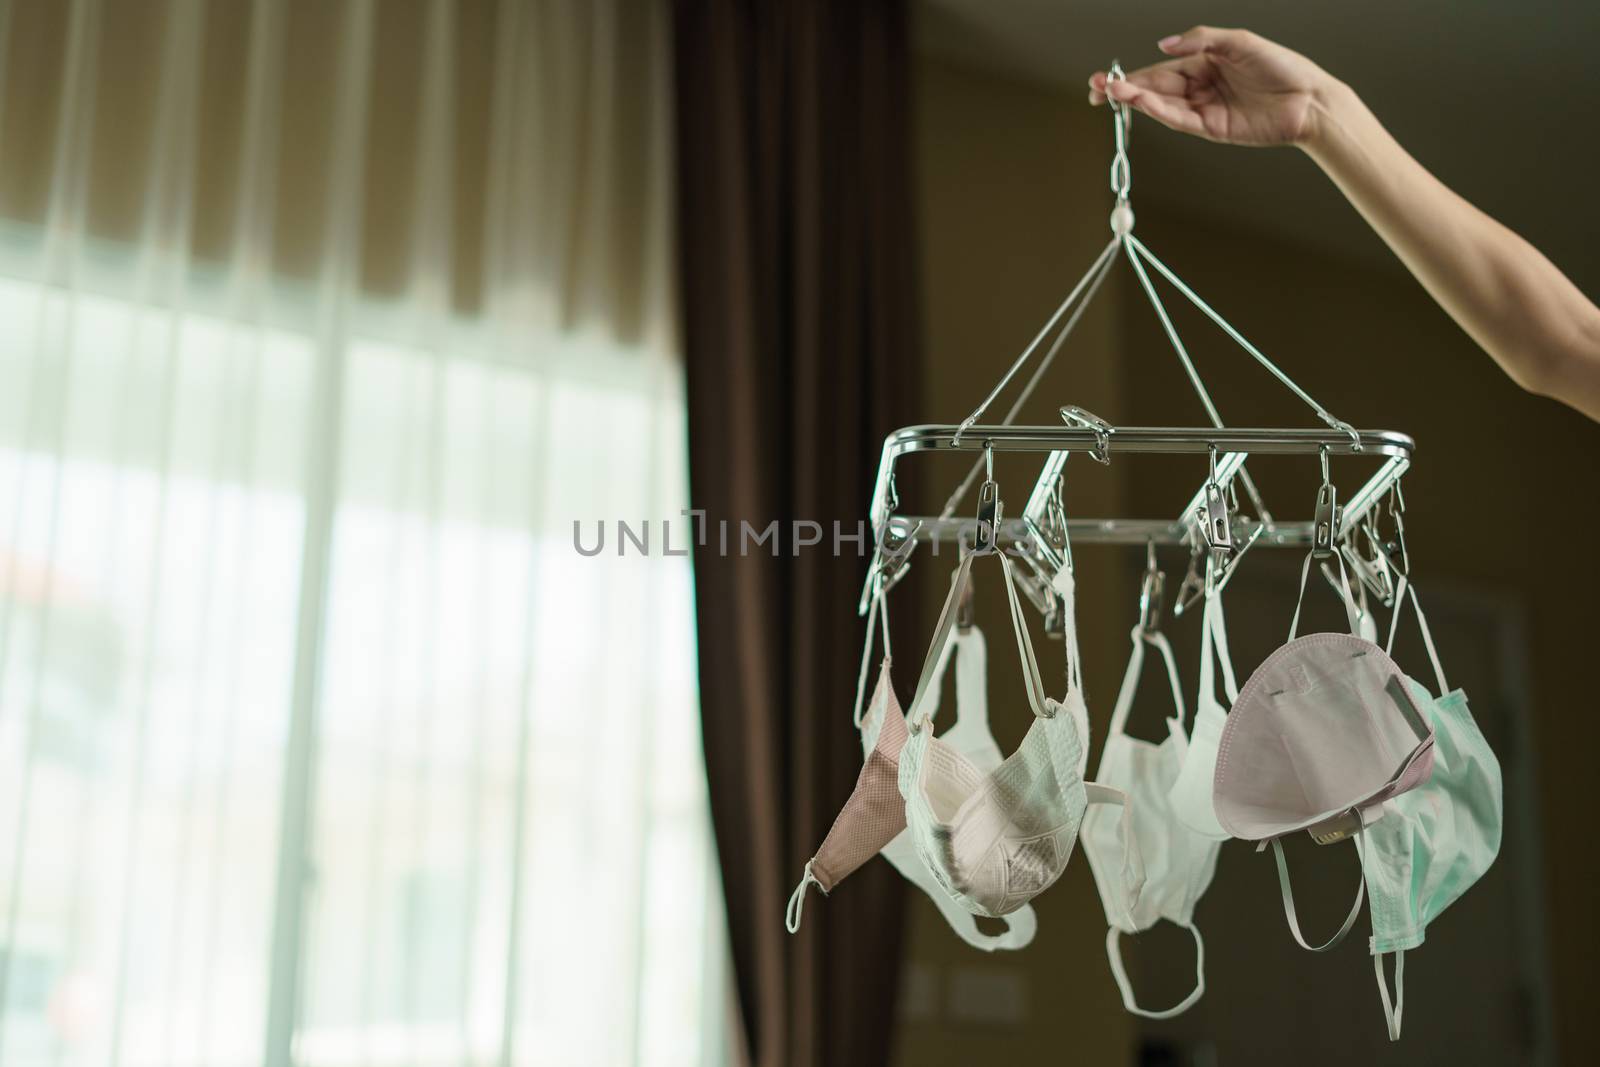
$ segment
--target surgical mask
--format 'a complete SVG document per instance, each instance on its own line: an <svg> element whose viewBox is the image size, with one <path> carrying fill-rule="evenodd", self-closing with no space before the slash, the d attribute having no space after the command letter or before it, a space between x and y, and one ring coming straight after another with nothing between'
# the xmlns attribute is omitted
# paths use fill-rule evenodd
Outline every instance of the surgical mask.
<svg viewBox="0 0 1600 1067"><path fill-rule="evenodd" d="M936 880L962 907L975 914L997 917L1012 913L1056 881L1068 863L1091 792L1083 782L1087 736L1087 712L1082 695L1074 625L1071 575L1063 570L1054 585L1064 598L1070 682L1064 703L1046 698L1008 558L1002 553L993 553L1001 566L1033 721L1019 748L992 771L981 771L955 747L932 735L932 717L937 708L929 699L940 651L949 637L975 554L963 558L941 615L908 718L910 736L901 755L899 781L909 833L916 852ZM1122 798L1096 788L1094 799L1120 803Z"/></svg>
<svg viewBox="0 0 1600 1067"><path fill-rule="evenodd" d="M858 681L854 718L858 725L863 724L862 700L874 623L881 620L885 652L871 704L883 708L870 735L864 730L863 739L866 756L854 788L815 855L805 864L802 878L790 897L784 921L790 934L797 932L801 921L806 890L816 884L825 894L877 853L905 828L905 811L897 783L899 762L907 737L905 721L893 691L887 617L880 590L873 598L868 620L868 637Z"/></svg>
<svg viewBox="0 0 1600 1067"><path fill-rule="evenodd" d="M1200 834L1181 821L1170 797L1189 745L1184 728L1184 702L1172 650L1164 635L1136 625L1132 632L1132 651L1115 707L1096 776L1098 783L1124 791L1128 800L1120 826L1105 809L1088 812L1083 823L1082 840L1110 927L1106 945L1109 963L1128 1012L1157 1020L1174 1017L1190 1008L1204 993L1204 944L1192 918L1195 906L1213 878L1221 842ZM1191 931L1196 947L1196 987L1178 1004L1166 1010L1147 1010L1137 1005L1120 955L1120 935L1147 930L1163 918ZM1158 745L1129 736L1124 729L1142 673L1146 644L1158 650L1166 668L1175 713L1167 720L1167 736ZM1131 849L1142 861L1142 887L1129 892L1126 858Z"/></svg>
<svg viewBox="0 0 1600 1067"><path fill-rule="evenodd" d="M1423 685L1407 679L1417 700L1425 709L1435 733L1432 775L1424 784L1387 802L1385 815L1366 831L1361 846L1372 928L1370 950L1391 1041L1399 1039L1404 1000L1403 963L1406 951L1422 945L1427 926L1481 877L1497 856L1502 832L1502 779L1498 760L1472 718L1464 692L1449 688L1413 586L1409 592L1441 696L1434 700ZM1391 649L1407 587L1404 577L1398 582L1388 644ZM1393 953L1396 995L1392 1004L1383 973L1383 956Z"/></svg>
<svg viewBox="0 0 1600 1067"><path fill-rule="evenodd" d="M1306 579L1314 554L1308 554L1302 569L1300 593L1287 643L1264 660L1243 687L1226 724L1220 745L1215 780L1215 807L1221 825L1235 836L1273 846L1286 920L1297 943L1313 951L1324 951L1339 943L1350 929L1361 906L1366 880L1359 882L1355 902L1338 932L1323 945L1311 946L1299 930L1281 837L1304 828L1321 845L1360 835L1383 815L1385 803L1426 782L1432 763L1434 732L1406 679L1384 649L1360 637L1360 617L1340 558L1340 587L1351 632L1296 636Z"/></svg>
<svg viewBox="0 0 1600 1067"><path fill-rule="evenodd" d="M1002 763L1002 754L988 726L986 684L986 648L983 633L976 628L958 629L946 645L929 700L935 708L940 704L942 679L953 665L955 676L955 722L938 737L964 755L977 770L988 774ZM908 832L902 831L882 849L882 855L909 881L929 897L958 936L982 951L1018 950L1032 942L1037 929L1037 914L1028 904L1002 917L1007 930L991 935L980 930L974 915L954 899L936 880L916 852ZM887 708L884 701L875 701L868 709L862 726L864 751L870 751L868 740Z"/></svg>
<svg viewBox="0 0 1600 1067"><path fill-rule="evenodd" d="M1228 711L1216 698L1214 667L1220 661L1225 691L1230 704L1238 697L1238 690L1227 644L1225 623L1220 591L1212 591L1204 602L1201 632L1201 655L1195 717L1180 771L1169 795L1170 806L1184 825L1204 837L1221 840L1230 836L1217 820L1213 802L1213 784L1220 740L1228 718Z"/></svg>

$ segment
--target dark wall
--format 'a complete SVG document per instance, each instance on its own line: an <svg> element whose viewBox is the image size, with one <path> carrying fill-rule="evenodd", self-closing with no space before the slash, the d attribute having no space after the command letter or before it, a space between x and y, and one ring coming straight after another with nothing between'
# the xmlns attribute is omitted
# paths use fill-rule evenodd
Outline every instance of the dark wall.
<svg viewBox="0 0 1600 1067"><path fill-rule="evenodd" d="M1429 930L1428 944L1409 957L1406 1040L1392 1050L1385 1039L1366 944L1367 917L1331 958L1306 955L1287 937L1270 860L1237 843L1224 849L1217 880L1197 913L1208 943L1208 995L1176 1023L1145 1024L1123 1012L1103 957L1104 917L1081 853L1058 884L1038 899L1040 937L1023 953L986 957L959 942L928 903L913 892L899 1063L963 1063L1004 1056L1054 1057L1067 1033L1084 1062L1117 1062L1142 1050L1149 1062L1247 1062L1273 1051L1311 1063L1407 1058L1429 1062L1467 1050L1521 1062L1558 1049L1564 1061L1583 1062L1596 940L1584 766L1600 734L1586 681L1596 634L1589 599L1599 590L1583 548L1600 522L1600 428L1557 404L1521 393L1393 261L1349 259L1268 235L1207 222L1201 210L1137 199L1137 232L1170 266L1334 412L1363 427L1403 430L1419 442L1406 484L1408 545L1447 669L1464 688L1507 773L1507 838L1495 870ZM1106 239L1108 124L1074 94L924 60L918 83L919 175L926 347L920 384L925 421L956 421L980 398ZM1121 424L1199 425L1205 417L1142 294L1125 268L1102 295L1101 315L1046 382L1026 419L1047 422L1057 404L1078 402ZM1091 547L1079 553L1090 706L1097 752L1125 660L1141 553ZM1226 421L1238 425L1318 426L1313 414L1170 290L1162 290ZM1110 469L1079 465L1068 483L1074 514L1172 515L1205 476L1204 460L1130 456ZM1285 636L1299 571L1297 554L1257 550L1231 593L1229 617L1241 676ZM979 618L989 639L991 717L1003 748L1021 737L1020 693L996 577L980 575ZM1311 934L1332 929L1348 904L1355 874L1345 850L1294 848ZM1129 948L1129 966L1152 1000L1178 996L1191 951L1183 933L1159 928ZM1319 476L1315 459L1252 463L1270 505L1283 518L1309 518ZM1272 165L1305 168L1305 211L1340 212L1343 226L1365 225L1338 201L1311 193L1320 181L1309 162L1284 152ZM1193 617L1168 623L1191 695L1197 651ZM909 579L933 614L947 569L930 561ZM1332 474L1348 496L1376 463L1336 459ZM1311 622L1332 629L1340 617L1326 588L1312 590ZM1133 731L1153 738L1164 710L1139 703ZM1413 635L1401 634L1402 665L1429 679ZM900 657L920 661L924 636L896 634ZM1202 145L1248 169L1265 155ZM1579 280L1600 276L1600 260L1565 264ZM1185 562L1177 552L1161 559L1174 590ZM953 483L960 471L930 468L925 487ZM1146 125L1141 137L1171 136Z"/></svg>
<svg viewBox="0 0 1600 1067"><path fill-rule="evenodd" d="M1511 1013L1518 1040L1536 1041L1541 1021L1551 1016L1562 1059L1578 1062L1592 1043L1585 1026L1597 943L1594 852L1569 845L1585 839L1591 803L1576 791L1599 735L1588 683L1596 629L1590 600L1600 588L1581 552L1600 519L1595 468L1600 459L1600 427L1564 407L1518 390L1401 269L1346 262L1291 243L1146 207L1139 215L1139 233L1157 254L1324 405L1359 426L1401 430L1418 441L1414 467L1404 480L1412 568L1436 624L1445 668L1464 686L1507 772L1506 840L1497 869L1475 893L1499 907L1486 913L1472 894L1441 918L1410 962L1410 982L1442 984L1477 1013ZM1315 425L1309 411L1174 294L1164 294L1226 421L1246 425ZM1129 288L1120 307L1119 345L1128 419L1141 424L1192 424L1201 415L1147 305ZM1277 641L1291 609L1299 560L1251 560L1250 608L1229 611L1243 674ZM1269 505L1280 517L1309 517L1319 477L1314 460L1253 464ZM1193 475L1147 465L1129 471L1128 495L1134 509L1155 507L1192 488ZM1377 1030L1376 992L1363 959L1351 1018ZM1512 986L1480 987L1474 951L1528 978ZM1333 477L1348 495L1374 465L1339 459ZM1259 863L1245 875L1276 900L1273 874ZM1406 1020L1414 1039L1428 1026L1417 992ZM1294 1022L1252 1014L1263 1035ZM1455 972L1430 967L1430 956L1466 960ZM1307 593L1326 602L1329 628L1338 621L1326 588ZM1280 916L1270 915L1273 937L1287 943ZM1541 989L1538 971L1547 955L1549 984ZM1214 895L1230 875L1226 856ZM1408 670L1429 677L1414 655Z"/></svg>

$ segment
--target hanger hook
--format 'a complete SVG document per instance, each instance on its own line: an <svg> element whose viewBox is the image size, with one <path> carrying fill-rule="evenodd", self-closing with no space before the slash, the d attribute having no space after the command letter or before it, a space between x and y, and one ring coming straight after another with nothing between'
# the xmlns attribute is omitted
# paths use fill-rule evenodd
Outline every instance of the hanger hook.
<svg viewBox="0 0 1600 1067"><path fill-rule="evenodd" d="M994 481L994 472L993 449L992 440L985 440L984 446L985 477L987 481Z"/></svg>
<svg viewBox="0 0 1600 1067"><path fill-rule="evenodd" d="M1331 483L1330 470L1330 455L1328 446L1324 445L1319 450L1322 479L1322 485L1327 485Z"/></svg>
<svg viewBox="0 0 1600 1067"><path fill-rule="evenodd" d="M1110 187L1116 198L1118 206L1126 206L1131 188L1131 166L1127 150L1131 129L1131 109L1126 105L1114 99L1108 91L1106 97L1113 119L1114 131L1114 155L1110 170ZM1113 81L1126 81L1126 76L1118 61L1114 59L1107 75L1107 90ZM1118 231L1121 236L1131 229L1131 210L1125 227Z"/></svg>

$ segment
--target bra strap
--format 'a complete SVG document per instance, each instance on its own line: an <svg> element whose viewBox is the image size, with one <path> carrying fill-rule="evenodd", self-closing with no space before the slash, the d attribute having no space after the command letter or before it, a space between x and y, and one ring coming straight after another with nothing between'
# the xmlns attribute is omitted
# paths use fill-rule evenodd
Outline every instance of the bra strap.
<svg viewBox="0 0 1600 1067"><path fill-rule="evenodd" d="M1287 865L1280 839L1274 837L1270 842L1276 861L1285 916L1293 937L1301 947L1313 952L1322 952L1330 950L1342 942L1351 929L1360 911L1364 898L1366 885L1364 871L1358 883L1358 890L1354 904L1339 930L1326 942L1318 946L1312 946L1305 940L1298 922ZM1265 847L1265 841L1257 849Z"/></svg>
<svg viewBox="0 0 1600 1067"><path fill-rule="evenodd" d="M1120 951L1120 939L1121 931L1116 925L1109 928L1106 941L1107 954L1115 981L1121 993L1126 1010L1141 1017L1158 1020L1176 1017L1189 1009L1200 999L1205 990L1204 965L1204 944L1198 928L1192 923L1183 924L1193 935L1196 948L1195 987L1186 997L1173 1007L1161 1010L1151 1010L1140 1007L1136 1002Z"/></svg>

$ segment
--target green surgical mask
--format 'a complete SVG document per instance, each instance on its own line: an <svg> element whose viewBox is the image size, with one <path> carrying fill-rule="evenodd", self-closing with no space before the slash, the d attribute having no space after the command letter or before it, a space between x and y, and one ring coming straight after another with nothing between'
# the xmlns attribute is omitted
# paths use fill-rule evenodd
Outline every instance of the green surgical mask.
<svg viewBox="0 0 1600 1067"><path fill-rule="evenodd" d="M1399 1039L1403 1006L1403 963L1405 951L1422 945L1427 926L1480 878L1496 858L1502 834L1502 778L1498 760L1471 716L1464 692L1449 689L1413 587L1410 592L1422 637L1436 673L1440 697L1434 700L1423 685L1407 679L1418 702L1431 720L1435 736L1432 776L1423 784L1386 802L1384 815L1359 838L1372 925L1371 952L1391 1040ZM1384 954L1395 955L1395 1000L1391 1002L1382 967ZM1389 638L1391 648L1407 585L1400 579Z"/></svg>

